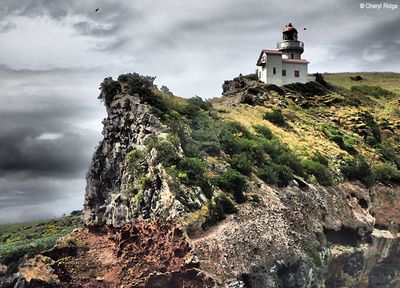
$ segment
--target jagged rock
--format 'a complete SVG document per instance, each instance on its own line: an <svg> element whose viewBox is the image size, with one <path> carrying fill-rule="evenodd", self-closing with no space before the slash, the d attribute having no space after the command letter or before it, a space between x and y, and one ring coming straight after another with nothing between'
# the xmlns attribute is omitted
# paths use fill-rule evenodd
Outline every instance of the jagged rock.
<svg viewBox="0 0 400 288"><path fill-rule="evenodd" d="M103 120L103 132L104 138L99 145L95 153L87 175L87 183L84 208L85 221L89 225L99 225L108 224L118 227L133 221L139 216L147 218L162 214L162 209L169 209L174 203L173 198L169 191L168 185L165 180L163 168L154 161L155 154L148 153L145 158L145 164L148 178L156 180L143 192L143 197L140 202L135 202L135 194L128 190L132 182L132 173L126 160L127 155L131 150L145 149L145 142L151 136L159 138L165 137L166 127L154 116L149 111L149 106L141 103L138 95L123 94L116 97L107 110L107 118ZM159 204L161 197L164 201L163 206ZM167 214L171 215L170 210Z"/></svg>

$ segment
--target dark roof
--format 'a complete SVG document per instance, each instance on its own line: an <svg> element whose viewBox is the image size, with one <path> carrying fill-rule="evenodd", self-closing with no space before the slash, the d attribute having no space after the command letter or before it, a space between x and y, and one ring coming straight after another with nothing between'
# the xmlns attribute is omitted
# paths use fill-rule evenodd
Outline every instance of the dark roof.
<svg viewBox="0 0 400 288"><path fill-rule="evenodd" d="M262 53L271 54L282 54L282 52L277 50L272 50L264 49L261 51L261 55Z"/></svg>
<svg viewBox="0 0 400 288"><path fill-rule="evenodd" d="M261 52L259 57L257 61L257 66L261 66L264 64L262 63L261 62L261 58L264 53L266 54L275 55L282 55L282 52L277 50L273 50L263 49Z"/></svg>
<svg viewBox="0 0 400 288"><path fill-rule="evenodd" d="M292 59L282 58L282 62L297 63L310 63L305 59Z"/></svg>

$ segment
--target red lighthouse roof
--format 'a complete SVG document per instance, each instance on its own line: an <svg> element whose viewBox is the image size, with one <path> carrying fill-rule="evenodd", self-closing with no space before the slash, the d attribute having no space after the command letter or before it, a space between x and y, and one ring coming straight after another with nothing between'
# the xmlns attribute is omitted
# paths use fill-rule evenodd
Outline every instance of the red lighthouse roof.
<svg viewBox="0 0 400 288"><path fill-rule="evenodd" d="M291 24L293 23L289 23L283 30L283 32L297 31L296 28Z"/></svg>

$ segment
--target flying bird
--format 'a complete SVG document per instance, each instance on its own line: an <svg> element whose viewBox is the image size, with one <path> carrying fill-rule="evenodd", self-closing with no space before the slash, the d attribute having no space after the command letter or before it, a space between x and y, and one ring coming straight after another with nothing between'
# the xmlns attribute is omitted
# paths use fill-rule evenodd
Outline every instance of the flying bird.
<svg viewBox="0 0 400 288"><path fill-rule="evenodd" d="M308 29L304 28L302 29L306 30Z"/></svg>
<svg viewBox="0 0 400 288"><path fill-rule="evenodd" d="M99 8L98 8L94 11L97 12L99 11Z"/></svg>

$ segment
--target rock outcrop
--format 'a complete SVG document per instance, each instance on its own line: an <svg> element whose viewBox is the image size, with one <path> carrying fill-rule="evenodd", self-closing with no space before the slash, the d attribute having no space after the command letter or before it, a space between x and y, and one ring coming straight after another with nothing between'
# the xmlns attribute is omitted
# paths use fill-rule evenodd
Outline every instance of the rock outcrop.
<svg viewBox="0 0 400 288"><path fill-rule="evenodd" d="M87 183L84 208L86 225L102 225L106 224L118 227L131 222L139 218L162 217L169 218L173 216L171 207L174 201L164 177L164 171L159 163L154 163L155 151L146 151L145 143L150 136L158 138L166 137L166 127L154 116L149 111L149 105L142 104L138 95L119 94L107 110L108 117L103 121L103 132L104 138L96 149L87 176ZM142 175L135 175L127 160L127 155L133 151L142 151L146 154L139 164L144 168ZM141 181L140 176L146 177L151 181L141 191L134 186Z"/></svg>

